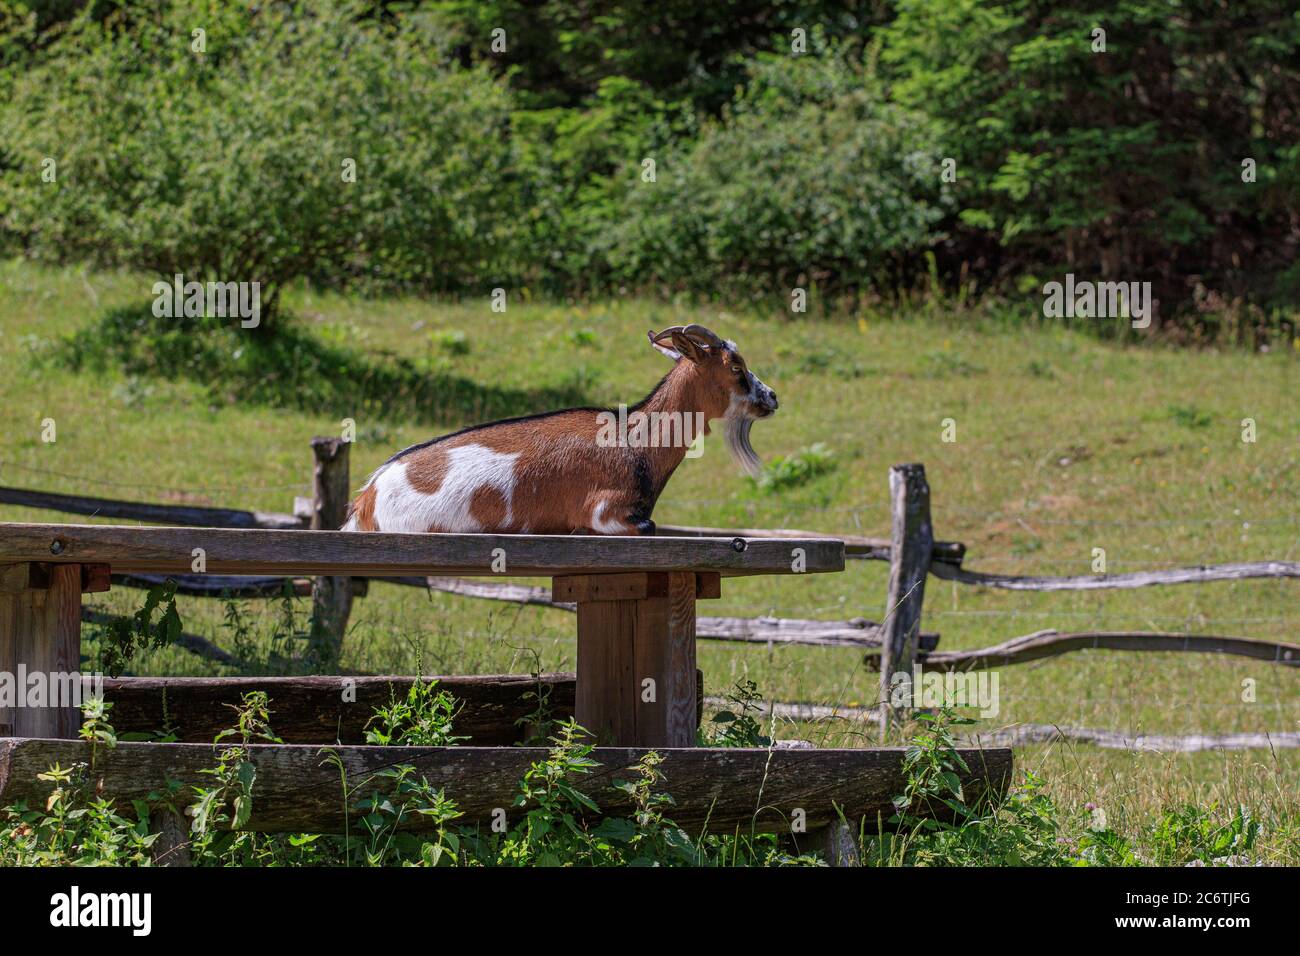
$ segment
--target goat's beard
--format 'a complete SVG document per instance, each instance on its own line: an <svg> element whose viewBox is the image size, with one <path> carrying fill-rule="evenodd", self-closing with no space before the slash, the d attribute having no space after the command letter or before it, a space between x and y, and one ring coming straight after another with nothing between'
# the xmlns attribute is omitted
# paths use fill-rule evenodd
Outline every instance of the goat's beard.
<svg viewBox="0 0 1300 956"><path fill-rule="evenodd" d="M727 449L735 461L750 477L757 478L762 472L761 461L750 443L750 433L755 419L745 417L725 418L723 430Z"/></svg>

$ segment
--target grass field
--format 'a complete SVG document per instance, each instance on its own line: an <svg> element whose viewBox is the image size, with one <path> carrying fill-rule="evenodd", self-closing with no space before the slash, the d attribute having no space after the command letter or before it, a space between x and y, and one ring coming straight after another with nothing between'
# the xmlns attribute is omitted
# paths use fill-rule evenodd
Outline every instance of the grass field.
<svg viewBox="0 0 1300 956"><path fill-rule="evenodd" d="M767 458L824 443L835 467L800 487L768 494L741 477L715 439L673 477L654 516L660 522L887 534L887 469L893 462L920 461L928 468L936 537L965 542L972 570L1051 574L1089 573L1095 548L1105 548L1110 572L1233 561L1300 558L1300 348L1264 354L1123 347L1016 316L931 302L828 319L635 301L569 305L512 301L505 315L475 302L359 301L298 291L287 298L295 332L270 362L251 333L230 332L188 365L184 339L162 339L120 318L147 310L152 280L140 276L53 271L0 262L0 397L6 410L0 484L63 492L283 511L309 489L310 439L354 418L353 485L400 446L489 417L541 410L556 403L610 404L642 398L668 366L645 342L645 330L695 320L737 340L751 367L781 395L781 412L754 428L754 446ZM1300 730L1300 670L1211 655L1089 651L1000 671L1001 712L991 725L1038 722L1146 733ZM1038 770L1064 808L1100 804L1117 830L1136 834L1171 806L1215 804L1223 814L1244 803L1261 823L1260 858L1300 864L1300 750L1140 755L1058 744L1019 750L1018 765ZM1042 595L968 588L930 579L923 627L942 633L941 648L974 648L1037 630L1164 630L1297 640L1297 582L1259 581ZM342 667L371 672L475 673L573 668L572 617L554 610L510 607L376 584L354 610ZM710 695L751 678L767 698L862 706L875 700L877 679L850 649L768 648L702 641L698 654ZM728 582L703 613L880 619L888 566L854 561L844 574ZM229 646L221 602L181 601L185 628ZM777 734L848 746L868 741L861 724L778 726ZM141 673L218 674L224 669L170 648L143 660ZM279 609L268 601L243 606L261 659L274 667L269 639ZM120 613L138 608L141 593L119 590L95 598ZM0 506L2 520L73 520L50 513ZM1257 442L1242 442L1242 420L1256 422ZM55 421L57 441L42 441L44 419ZM956 442L943 441L945 418L956 424ZM1242 701L1246 680L1255 681L1255 700Z"/></svg>

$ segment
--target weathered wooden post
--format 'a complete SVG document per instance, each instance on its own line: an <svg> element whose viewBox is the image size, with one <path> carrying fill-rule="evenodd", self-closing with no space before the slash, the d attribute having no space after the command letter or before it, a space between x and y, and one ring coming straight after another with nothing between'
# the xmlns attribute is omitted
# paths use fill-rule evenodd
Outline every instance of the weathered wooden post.
<svg viewBox="0 0 1300 956"><path fill-rule="evenodd" d="M696 599L720 597L719 574L684 572L637 572L556 576L553 581L554 600L577 602L577 682L574 718L603 745L679 747L695 747L699 717L696 657Z"/></svg>
<svg viewBox="0 0 1300 956"><path fill-rule="evenodd" d="M51 738L76 738L80 724L77 696L81 689L80 656L81 592L108 590L108 568L99 565L17 563L0 566L0 672L11 675L15 694L24 696L34 687L45 687L38 699L14 701L15 706L0 708L0 736ZM52 556L63 552L63 540L52 536L49 545Z"/></svg>
<svg viewBox="0 0 1300 956"><path fill-rule="evenodd" d="M885 614L882 624L882 643L880 673L880 708L882 733L887 726L894 704L896 674L899 695L907 688L906 704L896 708L900 712L910 709L911 673L920 631L924 590L933 552L933 531L930 512L930 493L923 464L903 464L891 467L889 477L891 504L891 566Z"/></svg>
<svg viewBox="0 0 1300 956"><path fill-rule="evenodd" d="M309 527L313 530L338 530L344 522L350 495L349 466L349 443L338 437L315 437L311 443L314 456L313 485L313 504ZM352 585L350 577L317 575L313 580L311 642L312 648L321 662L336 662L340 656L352 605Z"/></svg>

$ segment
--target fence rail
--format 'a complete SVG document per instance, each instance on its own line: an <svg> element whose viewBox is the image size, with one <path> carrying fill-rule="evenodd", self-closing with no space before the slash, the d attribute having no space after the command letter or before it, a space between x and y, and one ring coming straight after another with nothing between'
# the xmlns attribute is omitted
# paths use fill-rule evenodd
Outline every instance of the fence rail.
<svg viewBox="0 0 1300 956"><path fill-rule="evenodd" d="M1300 666L1300 645L1296 644L1241 637L1150 632L1084 632L1060 633L1054 630L1045 630L1015 638L994 646L970 650L950 650L920 654L926 670L965 671L1021 664L1086 649L1127 651L1196 652L1234 655L1282 665Z"/></svg>
<svg viewBox="0 0 1300 956"><path fill-rule="evenodd" d="M1079 575L1062 577L1016 576L975 572L937 561L930 566L930 572L939 578L964 584L1013 590L1048 592L1070 590L1130 589L1150 586L1268 578L1300 578L1300 562L1271 561L1247 562L1114 574Z"/></svg>
<svg viewBox="0 0 1300 956"><path fill-rule="evenodd" d="M1211 750L1280 749L1300 749L1300 731L1233 733L1154 734L1035 723L1023 723L1000 728L983 728L955 737L960 746L985 747L1008 747L1065 742L1084 743L1102 748L1134 751L1190 753ZM879 707L834 706L810 702L788 701L767 701L760 706L763 716L809 724L862 723L873 725L880 720ZM704 701L705 706L720 707L735 706L723 698L708 697Z"/></svg>
<svg viewBox="0 0 1300 956"><path fill-rule="evenodd" d="M309 523L302 518L294 515L224 508L134 502L115 499L79 496L0 486L0 503L80 515L196 527L220 528L305 529Z"/></svg>

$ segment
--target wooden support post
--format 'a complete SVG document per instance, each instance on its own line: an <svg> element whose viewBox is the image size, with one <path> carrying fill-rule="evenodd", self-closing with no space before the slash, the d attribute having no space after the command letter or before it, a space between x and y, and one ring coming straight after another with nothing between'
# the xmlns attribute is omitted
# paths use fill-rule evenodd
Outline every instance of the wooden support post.
<svg viewBox="0 0 1300 956"><path fill-rule="evenodd" d="M689 572L639 572L602 575L557 576L553 583L554 600L577 602L578 631L575 717L601 744L623 746L694 747L699 719L695 636L695 602L698 597L716 597L719 593L718 575Z"/></svg>
<svg viewBox="0 0 1300 956"><path fill-rule="evenodd" d="M0 735L48 738L76 738L80 722L79 709L75 702L81 689L80 654L81 593L83 588L83 566L75 564L46 565L29 563L0 566L0 670L10 677L13 692L21 698L10 707L0 707ZM46 690L40 699L28 699L28 691L38 686L30 680L38 675Z"/></svg>
<svg viewBox="0 0 1300 956"><path fill-rule="evenodd" d="M798 841L798 847L819 852L829 867L856 867L861 865L860 856L857 840L857 833L851 824L840 820L834 820L825 826L810 830L806 837Z"/></svg>
<svg viewBox="0 0 1300 956"><path fill-rule="evenodd" d="M184 817L172 810L161 810L156 813L155 820L158 836L150 850L150 855L155 865L162 867L188 867L192 866L190 829Z"/></svg>
<svg viewBox="0 0 1300 956"><path fill-rule="evenodd" d="M910 703L911 673L920 631L924 590L933 552L933 533L930 511L930 494L923 464L904 464L891 467L889 478L891 501L891 566L885 615L881 628L882 645L880 671L880 707L882 732L886 727L893 707L896 679L899 685L899 697L905 684L908 692L905 699ZM911 709L907 705L897 708L901 712Z"/></svg>
<svg viewBox="0 0 1300 956"><path fill-rule="evenodd" d="M314 458L313 483L314 502L310 526L312 530L338 530L345 521L350 494L349 469L349 443L340 438L316 437L311 442ZM335 663L340 657L352 605L352 584L349 576L322 576L314 578L312 589L312 647L321 663Z"/></svg>

